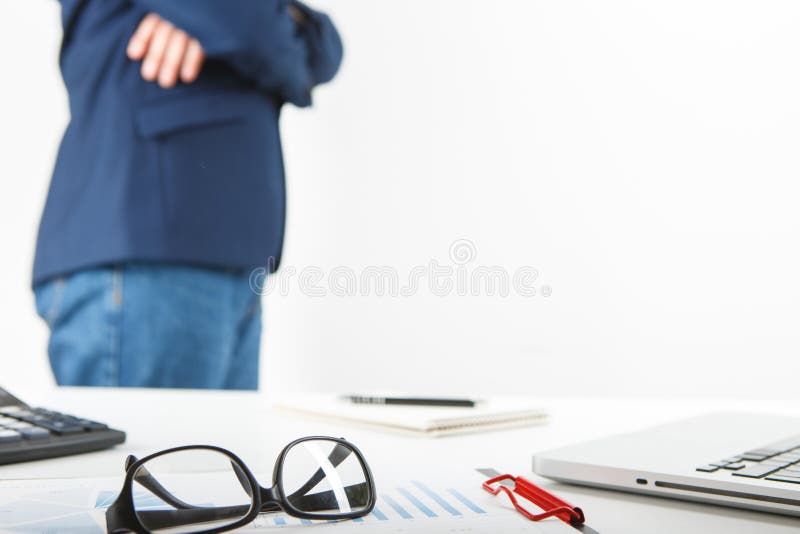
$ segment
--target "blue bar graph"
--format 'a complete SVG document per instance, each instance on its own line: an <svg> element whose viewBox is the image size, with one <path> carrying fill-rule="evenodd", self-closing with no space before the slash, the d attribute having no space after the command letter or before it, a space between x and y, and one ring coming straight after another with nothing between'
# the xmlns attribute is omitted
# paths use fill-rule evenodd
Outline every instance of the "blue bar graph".
<svg viewBox="0 0 800 534"><path fill-rule="evenodd" d="M476 513L480 514L484 514L487 512L481 508L468 499L462 494L456 490L451 488L447 490L457 499L471 510Z"/></svg>
<svg viewBox="0 0 800 534"><path fill-rule="evenodd" d="M412 516L401 506L393 499L387 495L382 495L383 500L387 502L394 510L396 512L404 519L412 519Z"/></svg>
<svg viewBox="0 0 800 534"><path fill-rule="evenodd" d="M434 512L407 490L403 488L398 488L398 492L402 495L425 515L432 518L434 517L438 517L436 513Z"/></svg>
<svg viewBox="0 0 800 534"><path fill-rule="evenodd" d="M413 484L423 491L426 495L432 499L447 512L454 516L460 516L463 514L435 492L420 482L414 480Z"/></svg>

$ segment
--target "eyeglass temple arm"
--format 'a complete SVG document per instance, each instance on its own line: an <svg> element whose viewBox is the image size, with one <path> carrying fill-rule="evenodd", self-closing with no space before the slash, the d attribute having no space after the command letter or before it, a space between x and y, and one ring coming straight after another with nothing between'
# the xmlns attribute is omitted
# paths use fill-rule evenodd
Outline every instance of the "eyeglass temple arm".
<svg viewBox="0 0 800 534"><path fill-rule="evenodd" d="M307 512L315 512L329 510L337 510L340 505L333 490L327 490L322 492L306 495L292 495L287 498L293 506L298 509ZM344 487L345 494L349 503L361 505L366 505L369 500L369 485L365 481L357 484Z"/></svg>
<svg viewBox="0 0 800 534"><path fill-rule="evenodd" d="M157 481L157 480L144 466L140 466L134 477L136 481L146 489L166 503L178 509L188 510L200 508L183 501L173 495ZM235 462L231 461L232 467L240 483L248 495L252 498L252 490L247 476ZM281 509L276 505L269 503L262 507L262 511L277 511ZM126 469L138 460L135 456L130 455L126 461Z"/></svg>
<svg viewBox="0 0 800 534"><path fill-rule="evenodd" d="M151 531L207 522L216 520L233 519L244 517L250 509L251 504L234 506L214 507L195 507L191 509L167 510L145 510L137 511L136 515L146 528Z"/></svg>
<svg viewBox="0 0 800 534"><path fill-rule="evenodd" d="M134 480L146 489L161 499L166 503L178 509L191 509L196 507L183 501L174 496L156 480L143 464L139 467L134 475ZM138 460L134 455L129 455L126 461L126 470Z"/></svg>
<svg viewBox="0 0 800 534"><path fill-rule="evenodd" d="M250 505L239 505L237 506L205 507L193 507L189 509L165 510L141 510L136 512L137 518L150 530L164 529L216 520L230 519L244 517L250 509ZM327 491L292 499L292 505L305 512L313 512L334 510L338 508L338 502L333 491ZM349 501L367 503L368 491L368 483L360 483L344 488ZM262 507L261 513L281 510L278 505L270 503Z"/></svg>

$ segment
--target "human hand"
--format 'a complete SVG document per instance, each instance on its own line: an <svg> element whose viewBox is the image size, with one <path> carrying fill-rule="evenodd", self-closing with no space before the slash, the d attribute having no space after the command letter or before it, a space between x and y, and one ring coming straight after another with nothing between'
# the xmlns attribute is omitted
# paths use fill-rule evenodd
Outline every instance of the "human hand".
<svg viewBox="0 0 800 534"><path fill-rule="evenodd" d="M305 14L298 8L292 4L288 4L288 10L289 14L295 23L301 25L305 23L307 18Z"/></svg>
<svg viewBox="0 0 800 534"><path fill-rule="evenodd" d="M162 88L174 87L179 78L185 84L191 83L197 79L205 59L204 50L197 40L154 13L149 13L141 21L138 27L130 39L127 48L127 55L133 61L142 61L141 74L146 81L157 81Z"/></svg>

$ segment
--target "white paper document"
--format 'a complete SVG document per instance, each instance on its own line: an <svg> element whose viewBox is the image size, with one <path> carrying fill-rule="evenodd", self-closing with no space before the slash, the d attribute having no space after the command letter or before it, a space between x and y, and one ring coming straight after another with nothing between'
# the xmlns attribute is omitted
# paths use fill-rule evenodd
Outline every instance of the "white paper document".
<svg viewBox="0 0 800 534"><path fill-rule="evenodd" d="M533 523L516 512L504 495L493 496L479 487L485 478L474 470L465 470L455 476L434 477L429 474L393 484L385 483L377 487L377 503L372 513L361 519L333 522L300 520L282 513L263 514L239 531L257 533L266 532L275 533L295 531L311 534L340 532L369 533L393 532L448 533L517 533L561 534L578 532L560 520L553 518ZM59 532L100 534L105 532L105 509L115 500L122 482L120 478L106 479L0 480L0 532L42 534ZM164 503L153 502L151 506L155 509ZM173 477L192 477L192 474L180 474ZM536 512L537 508L531 504L528 508Z"/></svg>

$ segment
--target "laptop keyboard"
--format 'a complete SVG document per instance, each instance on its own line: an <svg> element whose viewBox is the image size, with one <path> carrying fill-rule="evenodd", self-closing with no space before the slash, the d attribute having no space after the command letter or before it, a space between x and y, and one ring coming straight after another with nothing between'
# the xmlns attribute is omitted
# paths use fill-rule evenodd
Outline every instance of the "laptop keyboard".
<svg viewBox="0 0 800 534"><path fill-rule="evenodd" d="M732 476L800 484L800 435L795 437L767 446L707 464L696 468L696 471L709 473L714 472L729 472Z"/></svg>

